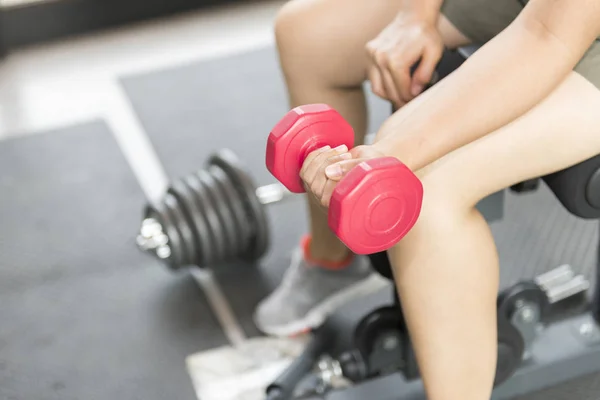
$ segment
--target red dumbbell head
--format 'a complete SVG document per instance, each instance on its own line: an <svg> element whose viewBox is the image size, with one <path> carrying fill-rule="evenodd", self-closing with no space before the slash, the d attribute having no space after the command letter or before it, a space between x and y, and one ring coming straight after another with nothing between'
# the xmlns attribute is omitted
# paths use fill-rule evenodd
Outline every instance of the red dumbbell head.
<svg viewBox="0 0 600 400"><path fill-rule="evenodd" d="M329 210L329 226L350 249L357 254L371 254L389 249L404 237L417 221L421 209L423 190L420 180L403 164L395 158L386 157L366 161L353 168L337 185L332 197Z"/></svg>
<svg viewBox="0 0 600 400"><path fill-rule="evenodd" d="M354 133L352 128L337 111L324 104L314 104L297 107L288 112L273 129L268 138L266 154L266 164L268 169L286 188L295 193L303 193L304 189L299 174L305 158L308 154L317 149L327 145L334 147L345 144L349 149L353 147L354 139Z"/></svg>

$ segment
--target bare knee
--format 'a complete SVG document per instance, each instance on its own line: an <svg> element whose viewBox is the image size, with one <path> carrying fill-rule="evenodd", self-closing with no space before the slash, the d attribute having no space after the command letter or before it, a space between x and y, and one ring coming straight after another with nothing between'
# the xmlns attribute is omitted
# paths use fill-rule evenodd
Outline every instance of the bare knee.
<svg viewBox="0 0 600 400"><path fill-rule="evenodd" d="M306 41L302 40L309 32L306 26L311 10L310 2L303 0L291 0L282 7L276 15L274 28L276 43L280 54L286 55L286 52L291 52Z"/></svg>
<svg viewBox="0 0 600 400"><path fill-rule="evenodd" d="M339 16L335 15L336 7L329 4L330 0L292 0L283 6L276 17L275 24L275 37L281 66L288 83L315 84L322 86L354 86L362 83L364 74L355 72L361 69L354 60L354 68L343 65L353 59L358 59L363 55L348 50L351 37L340 34L340 30L348 29L343 26L337 26Z"/></svg>
<svg viewBox="0 0 600 400"><path fill-rule="evenodd" d="M397 11L399 0L377 3L354 0L291 0L282 7L275 19L275 36L281 65L287 80L299 80L323 83L342 88L359 86L366 78L367 53L365 47L367 42L375 37L390 22Z"/></svg>
<svg viewBox="0 0 600 400"><path fill-rule="evenodd" d="M421 224L432 225L439 229L445 226L453 226L471 215L476 209L476 205L480 201L478 191L468 189L468 187L475 184L474 182L464 182L464 176L453 174L442 165L429 171L421 176L421 180L424 194L421 214L419 220Z"/></svg>

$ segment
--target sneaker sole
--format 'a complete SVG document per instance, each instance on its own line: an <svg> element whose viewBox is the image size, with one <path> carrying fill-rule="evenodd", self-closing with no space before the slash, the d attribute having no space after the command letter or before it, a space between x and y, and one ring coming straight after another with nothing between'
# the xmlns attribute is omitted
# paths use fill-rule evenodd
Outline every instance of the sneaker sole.
<svg viewBox="0 0 600 400"><path fill-rule="evenodd" d="M338 308L344 305L353 299L365 296L384 288L390 284L388 280L382 277L378 274L372 274L371 276L340 291L333 295L326 298L320 303L309 311L303 319L294 321L286 325L281 326L259 327L262 332L269 335L283 337L288 336L292 336L304 333L323 324L326 318Z"/></svg>

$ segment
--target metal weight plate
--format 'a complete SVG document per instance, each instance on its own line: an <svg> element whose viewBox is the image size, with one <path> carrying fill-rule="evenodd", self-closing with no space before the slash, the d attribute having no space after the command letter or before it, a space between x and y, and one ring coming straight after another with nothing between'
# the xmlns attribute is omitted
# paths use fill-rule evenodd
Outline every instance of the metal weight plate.
<svg viewBox="0 0 600 400"><path fill-rule="evenodd" d="M252 227L254 231L251 242L242 255L247 260L252 261L260 258L266 251L269 245L269 228L265 212L263 206L259 201L256 195L256 186L235 154L230 149L223 149L209 158L208 165L216 165L223 169L235 185L235 187L244 200L244 204L246 212L250 219Z"/></svg>
<svg viewBox="0 0 600 400"><path fill-rule="evenodd" d="M226 173L217 165L212 165L208 168L210 173L222 191L222 196L228 206L220 208L226 219L230 220L236 237L237 244L235 254L238 255L248 247L248 244L251 239L252 229L249 224L249 220L245 213L243 201L236 190L234 184L228 177Z"/></svg>
<svg viewBox="0 0 600 400"><path fill-rule="evenodd" d="M405 325L402 313L396 306L383 306L371 312L362 319L355 328L354 337L354 345L367 360L373 349L377 336L387 330L396 330L405 331Z"/></svg>
<svg viewBox="0 0 600 400"><path fill-rule="evenodd" d="M497 363L494 386L498 386L511 377L522 361L525 348L524 340L518 330L503 316L499 314L498 321L498 348Z"/></svg>
<svg viewBox="0 0 600 400"><path fill-rule="evenodd" d="M200 256L198 263L198 267L204 267L216 261L217 257L215 245L215 241L208 218L202 204L198 201L198 195L203 196L196 191L201 190L201 186L197 180L195 174L190 174L182 180L184 186L190 202L190 208L193 215L193 225L196 229L198 233L198 249Z"/></svg>
<svg viewBox="0 0 600 400"><path fill-rule="evenodd" d="M169 211L175 227L176 227L180 235L181 239L182 257L180 266L187 266L193 264L195 260L195 256L196 252L193 234L189 224L182 211L176 197L169 193L164 196L163 202Z"/></svg>
<svg viewBox="0 0 600 400"><path fill-rule="evenodd" d="M193 234L196 252L194 260L194 264L198 266L204 266L204 259L212 253L211 243L206 239L209 235L208 228L205 220L204 215L198 207L193 193L187 184L181 180L176 180L169 189L169 192L176 197L188 222Z"/></svg>
<svg viewBox="0 0 600 400"><path fill-rule="evenodd" d="M531 281L523 281L512 286L503 291L498 297L498 314L505 316L509 321L512 315L516 310L519 301L531 302L535 304L539 307L540 315L540 320L543 321L548 314L549 306L549 302L545 293L538 285Z"/></svg>
<svg viewBox="0 0 600 400"><path fill-rule="evenodd" d="M153 218L161 224L164 232L168 238L168 243L170 250L170 256L164 259L169 267L175 270L182 266L183 250L182 248L181 237L173 222L169 212L166 209L162 203L160 203L155 207L147 206L145 212L144 211L145 218Z"/></svg>
<svg viewBox="0 0 600 400"><path fill-rule="evenodd" d="M207 263L211 264L220 262L227 257L227 243L225 243L223 228L215 209L216 206L210 196L206 193L206 189L198 177L198 172L187 176L185 180L188 185L194 194L197 205L205 217L208 228L210 242L213 250L210 258L205 257Z"/></svg>
<svg viewBox="0 0 600 400"><path fill-rule="evenodd" d="M211 198L214 205L214 210L220 221L223 234L223 238L225 242L226 256L222 261L228 261L235 258L241 247L241 243L237 240L236 225L229 209L228 200L222 191L220 186L209 172L205 170L197 171L198 178L207 190L206 193Z"/></svg>

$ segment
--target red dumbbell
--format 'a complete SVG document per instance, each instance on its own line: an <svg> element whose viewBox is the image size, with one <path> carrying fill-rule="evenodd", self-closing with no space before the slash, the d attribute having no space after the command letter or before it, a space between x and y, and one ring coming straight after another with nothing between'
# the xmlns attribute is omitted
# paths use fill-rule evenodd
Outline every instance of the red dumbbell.
<svg viewBox="0 0 600 400"><path fill-rule="evenodd" d="M328 223L331 229L350 250L357 254L370 254L386 250L403 238L416 222L421 208L423 191L421 182L408 168L397 159L392 157L385 157L366 161L353 168L336 186L330 204L328 214ZM267 143L266 158L267 169L287 188L294 193L305 192L299 173L305 159L311 152L327 145L334 147L344 144L352 149L354 140L353 130L337 111L324 104L314 104L298 107L288 112L272 130Z"/></svg>

